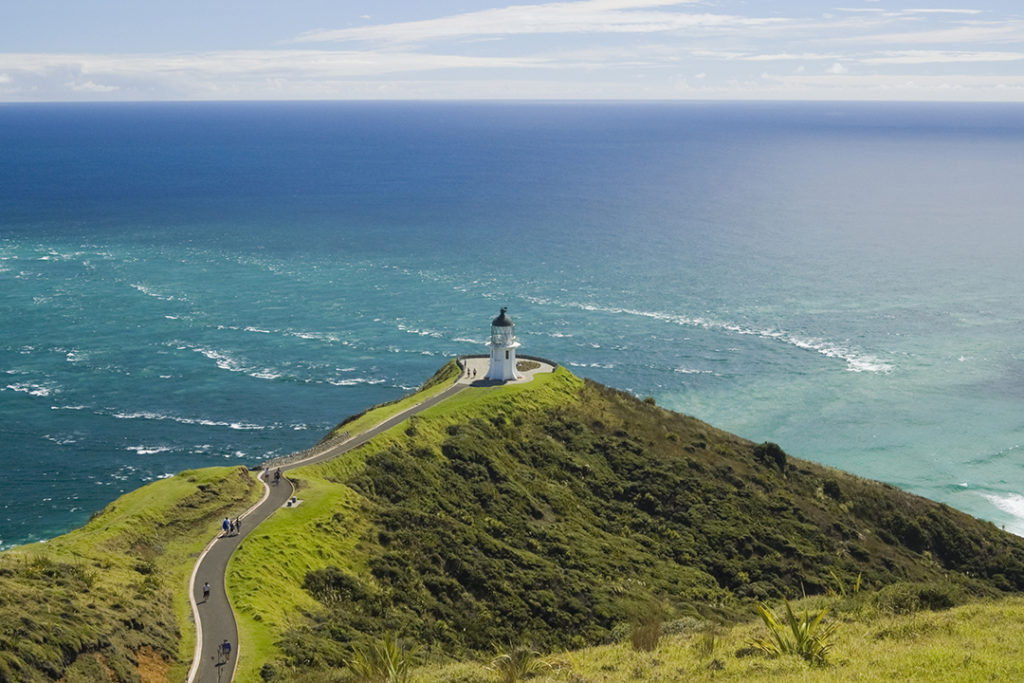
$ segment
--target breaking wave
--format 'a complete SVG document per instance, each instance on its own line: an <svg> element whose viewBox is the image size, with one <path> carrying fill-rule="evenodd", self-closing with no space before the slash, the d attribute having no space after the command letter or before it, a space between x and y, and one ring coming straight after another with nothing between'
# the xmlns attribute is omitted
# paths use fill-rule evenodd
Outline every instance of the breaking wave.
<svg viewBox="0 0 1024 683"><path fill-rule="evenodd" d="M160 421L171 421L182 424L216 427L224 427L232 429L245 431L273 429L273 427L242 422L232 422L211 420L203 418L191 418L146 411L137 412L117 412L112 414L113 418L134 420L138 419Z"/></svg>
<svg viewBox="0 0 1024 683"><path fill-rule="evenodd" d="M749 327L726 321L721 321L705 317L696 317L653 311L595 305L576 302L563 302L547 299L532 297L527 300L540 305L553 305L587 311L641 317L683 326L724 332L781 342L800 349L814 352L830 358L840 359L846 362L848 371L887 374L893 372L893 365L874 356L860 352L848 346L816 337L800 335L779 329Z"/></svg>

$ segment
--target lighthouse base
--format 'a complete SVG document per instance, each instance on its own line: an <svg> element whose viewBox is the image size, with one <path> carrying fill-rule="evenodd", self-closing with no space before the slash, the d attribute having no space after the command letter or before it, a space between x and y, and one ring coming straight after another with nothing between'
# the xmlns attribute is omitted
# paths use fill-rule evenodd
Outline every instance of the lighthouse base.
<svg viewBox="0 0 1024 683"><path fill-rule="evenodd" d="M488 380L501 381L507 381L520 379L520 375L516 374L516 361L515 348L504 347L506 348L496 347L491 349L489 370L485 378Z"/></svg>

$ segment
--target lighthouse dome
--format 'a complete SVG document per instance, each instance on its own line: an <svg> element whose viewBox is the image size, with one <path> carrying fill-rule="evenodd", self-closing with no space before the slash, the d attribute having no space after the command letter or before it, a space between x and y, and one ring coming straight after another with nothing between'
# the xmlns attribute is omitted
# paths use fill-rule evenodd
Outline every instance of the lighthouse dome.
<svg viewBox="0 0 1024 683"><path fill-rule="evenodd" d="M507 308L502 306L499 316L492 321L492 327L513 327L513 322L507 315Z"/></svg>

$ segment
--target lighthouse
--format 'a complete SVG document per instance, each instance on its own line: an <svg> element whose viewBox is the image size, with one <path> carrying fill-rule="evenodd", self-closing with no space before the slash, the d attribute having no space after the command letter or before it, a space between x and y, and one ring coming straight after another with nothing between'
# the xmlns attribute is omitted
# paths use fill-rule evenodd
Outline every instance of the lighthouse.
<svg viewBox="0 0 1024 683"><path fill-rule="evenodd" d="M491 336L489 344L491 348L489 369L485 379L491 380L504 381L519 379L519 375L516 374L516 348L520 345L514 335L514 325L512 321L507 315L507 308L502 307L499 316L492 321L491 330Z"/></svg>

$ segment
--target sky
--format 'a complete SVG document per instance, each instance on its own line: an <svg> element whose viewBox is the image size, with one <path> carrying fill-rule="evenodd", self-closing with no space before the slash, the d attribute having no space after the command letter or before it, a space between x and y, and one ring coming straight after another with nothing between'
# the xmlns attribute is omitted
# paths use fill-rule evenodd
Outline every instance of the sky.
<svg viewBox="0 0 1024 683"><path fill-rule="evenodd" d="M580 0L520 2L513 0L96 0L11 0L0 5L0 102L57 101L424 99L679 99L1024 101L1024 3L1020 0L835 0Z"/></svg>

